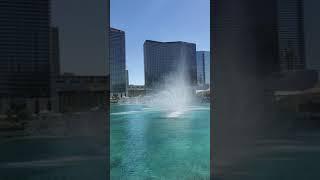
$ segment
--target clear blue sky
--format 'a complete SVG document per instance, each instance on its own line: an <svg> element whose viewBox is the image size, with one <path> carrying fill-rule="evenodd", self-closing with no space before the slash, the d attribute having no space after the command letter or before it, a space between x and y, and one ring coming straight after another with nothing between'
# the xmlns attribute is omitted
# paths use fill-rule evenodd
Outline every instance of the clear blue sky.
<svg viewBox="0 0 320 180"><path fill-rule="evenodd" d="M127 68L129 71L129 83L132 84L140 85L144 84L144 73L143 44L145 40L168 41L183 41L196 43L197 47L197 50L210 50L210 0L110 0L111 20L111 26L122 30L126 32L126 60Z"/></svg>

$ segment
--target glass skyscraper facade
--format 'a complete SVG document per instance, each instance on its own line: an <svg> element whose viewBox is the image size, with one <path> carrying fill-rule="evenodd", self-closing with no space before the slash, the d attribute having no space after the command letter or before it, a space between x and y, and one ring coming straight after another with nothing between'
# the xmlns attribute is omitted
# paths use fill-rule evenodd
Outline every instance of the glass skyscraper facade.
<svg viewBox="0 0 320 180"><path fill-rule="evenodd" d="M206 51L198 51L196 52L197 62L197 81L199 86L208 85L210 84L210 52Z"/></svg>
<svg viewBox="0 0 320 180"><path fill-rule="evenodd" d="M286 71L301 70L305 68L305 50L304 27L304 9L303 0L282 0L278 2L278 20L279 38L280 60L280 65L281 71Z"/></svg>
<svg viewBox="0 0 320 180"><path fill-rule="evenodd" d="M59 43L60 45L59 38L59 29L56 27L51 27L50 34L50 63L51 75L52 77L56 77L56 76L60 75L60 50Z"/></svg>
<svg viewBox="0 0 320 180"><path fill-rule="evenodd" d="M110 75L111 81L110 85L111 91L111 96L116 96L121 97L126 96L127 81L126 64L125 55L126 57L125 50L125 32L114 28L110 28Z"/></svg>
<svg viewBox="0 0 320 180"><path fill-rule="evenodd" d="M145 79L145 84L146 88L155 88L160 85L167 76L178 71L183 70L187 80L189 81L191 85L196 85L197 81L196 66L196 45L192 43L182 42L181 41L175 42L160 42L148 40L144 44L144 57Z"/></svg>
<svg viewBox="0 0 320 180"><path fill-rule="evenodd" d="M49 56L49 43L50 21L50 4L49 0L17 0L3 1L0 1L0 96L6 98L22 98L45 97L49 96L50 77Z"/></svg>

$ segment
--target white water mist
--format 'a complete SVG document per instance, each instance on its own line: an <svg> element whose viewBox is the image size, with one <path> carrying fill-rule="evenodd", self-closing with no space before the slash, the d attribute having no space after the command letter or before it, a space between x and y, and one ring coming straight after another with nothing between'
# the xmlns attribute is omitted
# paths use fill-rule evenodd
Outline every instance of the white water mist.
<svg viewBox="0 0 320 180"><path fill-rule="evenodd" d="M193 93L192 92L192 88L187 77L184 72L185 71L178 71L180 72L173 73L167 76L166 77L159 91L152 95L152 99L149 103L150 106L155 106L160 108L170 113L169 114L168 116L173 117L178 116L182 114L186 111L188 106L191 104L192 100Z"/></svg>
<svg viewBox="0 0 320 180"><path fill-rule="evenodd" d="M183 114L188 110L188 106L190 106L194 99L194 94L195 90L191 82L191 75L188 66L187 58L185 57L184 52L181 52L181 59L178 60L178 64L177 68L169 73L163 77L161 81L158 82L156 87L151 90L151 92L147 92L146 96L142 97L131 98L128 100L126 100L126 103L135 104L143 104L152 108L159 109L167 114L167 117L177 117Z"/></svg>

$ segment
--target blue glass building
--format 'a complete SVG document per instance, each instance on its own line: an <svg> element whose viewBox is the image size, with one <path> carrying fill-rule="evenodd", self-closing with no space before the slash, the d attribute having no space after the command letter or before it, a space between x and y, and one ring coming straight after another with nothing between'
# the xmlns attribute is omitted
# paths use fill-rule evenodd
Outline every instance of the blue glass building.
<svg viewBox="0 0 320 180"><path fill-rule="evenodd" d="M110 28L110 75L111 81L110 85L111 91L111 97L116 96L120 97L127 96L126 91L127 93L126 87L127 89L127 79L125 53L125 32L114 28Z"/></svg>
<svg viewBox="0 0 320 180"><path fill-rule="evenodd" d="M197 81L199 86L210 85L210 52L208 51L197 51L197 55L196 53L197 59Z"/></svg>

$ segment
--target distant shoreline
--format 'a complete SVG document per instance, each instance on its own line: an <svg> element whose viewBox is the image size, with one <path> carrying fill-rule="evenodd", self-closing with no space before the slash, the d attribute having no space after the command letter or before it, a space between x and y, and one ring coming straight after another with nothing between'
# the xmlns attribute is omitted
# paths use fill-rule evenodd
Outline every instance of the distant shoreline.
<svg viewBox="0 0 320 180"><path fill-rule="evenodd" d="M104 132L106 128L106 111L89 111L87 112L82 112L63 114L56 114L52 113L42 114L32 118L31 120L20 120L19 122L15 122L8 120L1 120L0 127L0 140L3 139L19 138L21 137L25 138L36 137L40 138L49 137L55 138L62 137L90 136L100 136L105 134Z"/></svg>

